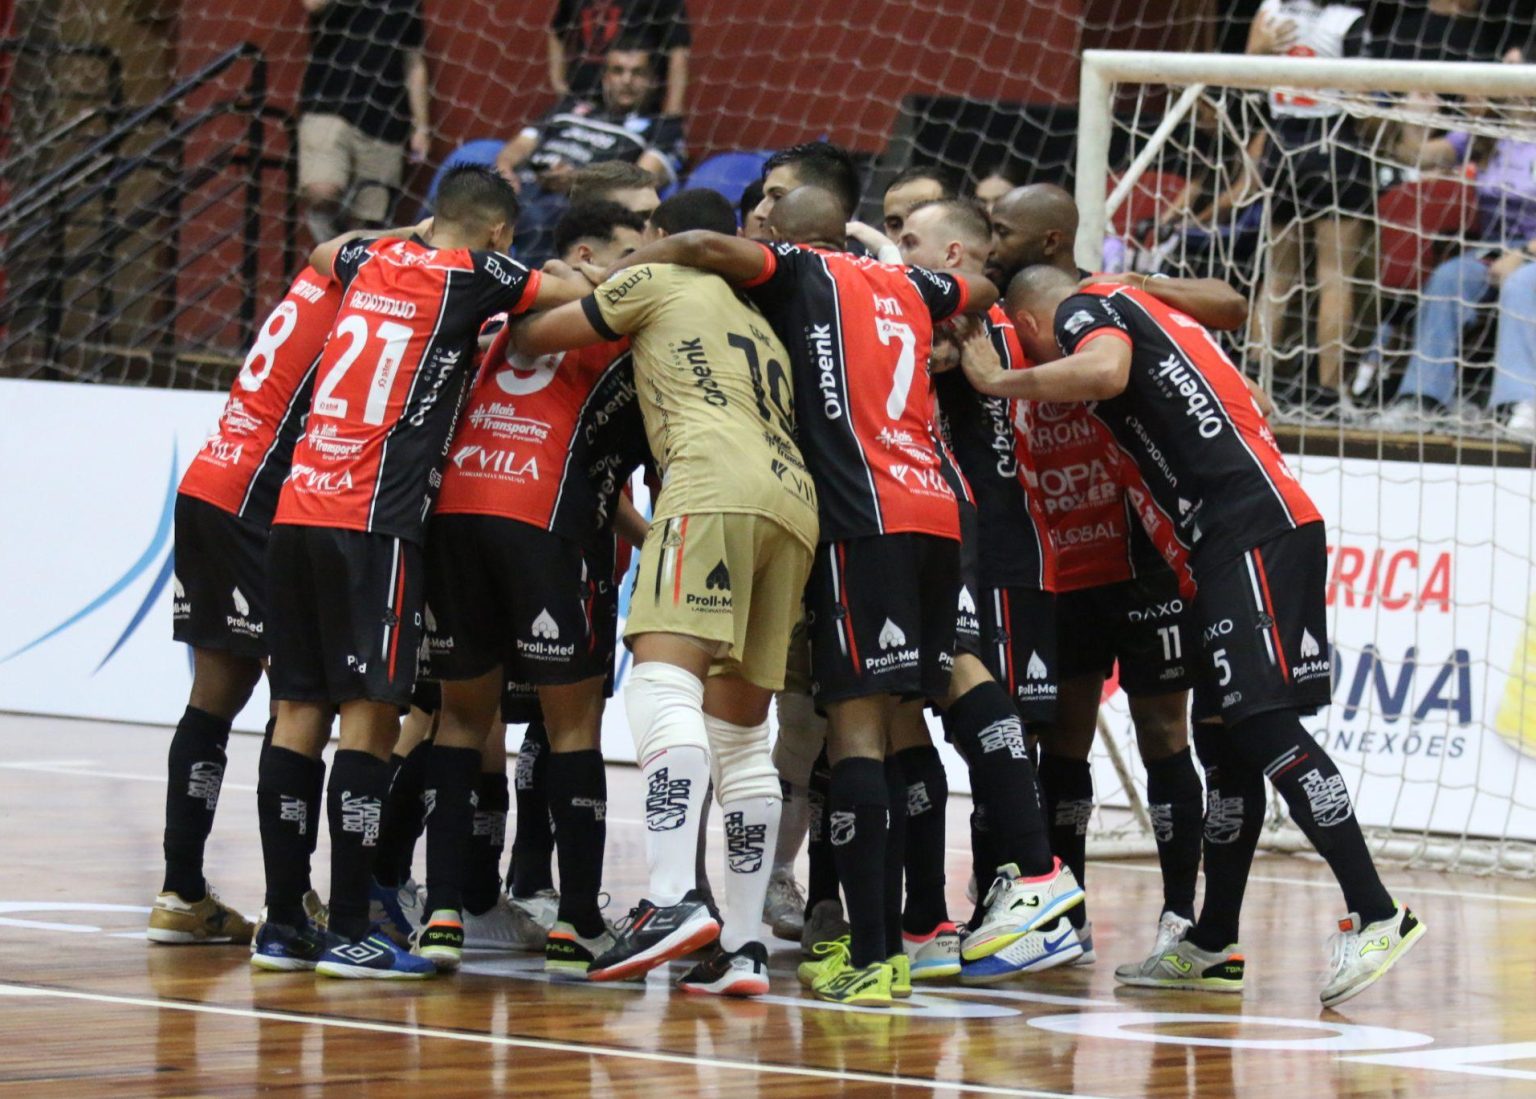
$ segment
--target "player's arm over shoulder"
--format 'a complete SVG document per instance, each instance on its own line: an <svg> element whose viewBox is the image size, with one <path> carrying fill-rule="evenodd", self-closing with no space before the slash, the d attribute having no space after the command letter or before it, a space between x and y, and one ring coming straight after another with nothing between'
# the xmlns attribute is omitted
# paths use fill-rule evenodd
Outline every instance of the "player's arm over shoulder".
<svg viewBox="0 0 1536 1099"><path fill-rule="evenodd" d="M617 271L592 291L535 317L518 322L511 338L514 347L525 355L542 355L617 339L642 327L670 288L672 272L666 265L647 265Z"/></svg>
<svg viewBox="0 0 1536 1099"><path fill-rule="evenodd" d="M647 264L677 264L715 273L734 285L749 285L763 278L766 272L770 273L774 255L768 248L754 241L705 230L691 230L671 235L646 245L622 260L610 273Z"/></svg>
<svg viewBox="0 0 1536 1099"><path fill-rule="evenodd" d="M921 267L907 267L908 277L928 306L933 320L938 323L958 314L984 315L998 299L999 291L985 276L963 274L953 271L940 272Z"/></svg>

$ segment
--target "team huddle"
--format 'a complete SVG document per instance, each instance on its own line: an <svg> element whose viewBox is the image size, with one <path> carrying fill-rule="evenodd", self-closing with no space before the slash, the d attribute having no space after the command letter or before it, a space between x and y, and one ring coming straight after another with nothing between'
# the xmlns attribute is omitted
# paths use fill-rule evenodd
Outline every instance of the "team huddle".
<svg viewBox="0 0 1536 1099"><path fill-rule="evenodd" d="M407 980L458 969L464 950L542 951L548 973L573 980L624 981L691 954L684 991L750 997L770 989L765 931L802 944L799 978L820 1000L886 1007L924 980L985 984L1097 958L1084 892L1093 740L1103 685L1117 668L1137 732L1165 895L1152 951L1114 974L1132 987L1241 992L1245 976L1238 916L1266 810L1266 777L1338 880L1346 902L1321 999L1331 1007L1365 990L1418 941L1425 926L1382 885L1337 767L1300 722L1330 700L1323 521L1286 466L1254 392L1210 332L1243 325L1245 302L1220 280L1096 276L1073 263L1077 209L1059 187L1031 184L982 209L935 170L905 172L885 192L883 231L855 222L860 177L847 153L821 141L776 153L740 214L713 191L681 191L642 217L616 202L577 201L554 230L559 259L534 272L507 255L519 209L511 184L477 167L447 173L430 222L322 243L259 331L213 434L182 480L176 506L175 638L193 647L194 687L170 748L163 888L149 917L152 942L248 942L256 969ZM257 799L267 891L256 926L216 897L202 874L232 723L265 670L275 708L261 752ZM623 634L630 660L621 691L644 787L647 888L616 924L601 912L608 792L599 731L614 677L620 585L638 552ZM952 921L944 889L946 774L924 713L931 708L970 772L973 912ZM711 801L722 816L726 858L718 901L702 859ZM311 886L311 860L323 814L332 845L328 900ZM529 725L508 783L506 725ZM518 805L510 868L501 879L512 786ZM627 494L638 473L655 503L647 519ZM425 890L410 870L425 833ZM810 863L803 889L793 871L803 843ZM328 782L321 754L339 722Z"/></svg>

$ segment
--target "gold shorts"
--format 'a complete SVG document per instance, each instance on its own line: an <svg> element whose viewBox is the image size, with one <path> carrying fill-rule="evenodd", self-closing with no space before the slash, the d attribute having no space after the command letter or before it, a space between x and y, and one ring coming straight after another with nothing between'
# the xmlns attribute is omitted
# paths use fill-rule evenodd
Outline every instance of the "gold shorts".
<svg viewBox="0 0 1536 1099"><path fill-rule="evenodd" d="M801 601L813 558L812 552L783 526L765 517L741 513L701 513L661 520L654 524L642 550L625 628L626 640L645 633L665 633L693 637L718 646L713 674L735 674L764 689L779 690L784 686L786 656L792 629L801 618Z"/></svg>
<svg viewBox="0 0 1536 1099"><path fill-rule="evenodd" d="M298 130L298 182L301 189L317 185L334 187L344 199L352 188L349 203L350 213L360 221L383 224L402 178L404 159L404 145L372 138L339 115L306 113L300 119Z"/></svg>

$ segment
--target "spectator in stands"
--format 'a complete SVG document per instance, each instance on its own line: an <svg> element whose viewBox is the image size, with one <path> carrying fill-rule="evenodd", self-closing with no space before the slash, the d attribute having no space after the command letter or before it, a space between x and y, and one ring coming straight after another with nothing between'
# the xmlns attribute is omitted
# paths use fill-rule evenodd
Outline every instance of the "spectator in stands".
<svg viewBox="0 0 1536 1099"><path fill-rule="evenodd" d="M739 235L753 240L767 240L768 236L763 219L755 213L763 198L762 180L755 180L745 187L738 203Z"/></svg>
<svg viewBox="0 0 1536 1099"><path fill-rule="evenodd" d="M1009 192L1021 184L1024 180L1014 178L1013 174L1006 171L1000 165L989 170L977 180L973 193L977 203L985 209L989 216L996 202Z"/></svg>
<svg viewBox="0 0 1536 1099"><path fill-rule="evenodd" d="M423 48L425 39L421 0L301 0L309 18L310 53L301 88L298 139L298 182L310 230L317 241L327 241L353 225L382 227L387 221L402 177L405 151L417 162L425 158L430 148L429 79Z"/></svg>
<svg viewBox="0 0 1536 1099"><path fill-rule="evenodd" d="M1380 422L1387 429L1445 428L1457 411L1457 366L1465 361L1462 345L1464 332L1486 311L1481 307L1496 299L1498 334L1488 411L1498 432L1528 441L1536 438L1536 262L1536 148L1536 141L1507 137L1496 140L1476 178L1482 247L1476 247L1437 266L1428 278L1416 316L1414 347L1394 404L1383 412ZM1424 168L1457 169L1477 156L1476 142L1469 133L1455 133L1426 140L1408 160ZM1523 62L1520 50L1507 53L1506 61Z"/></svg>
<svg viewBox="0 0 1536 1099"><path fill-rule="evenodd" d="M1316 352L1317 377L1301 389L1306 410L1323 418L1340 416L1346 343L1354 317L1353 274L1363 252L1365 219L1374 212L1375 188L1370 162L1361 152L1361 143L1349 114L1325 97L1310 97L1275 88L1268 95L1272 126L1262 143L1261 177L1273 188L1272 228L1262 306L1253 313L1255 328L1249 343L1267 352L1277 345L1286 307L1302 274L1302 235L1309 237L1315 261L1315 342L1303 346ZM1352 5L1301 0L1263 0L1250 31L1247 53L1326 58L1363 57L1368 47L1363 10Z"/></svg>
<svg viewBox="0 0 1536 1099"><path fill-rule="evenodd" d="M553 255L552 228L568 204L567 196L578 170L604 161L617 160L636 164L659 181L674 182L683 157L683 135L680 119L650 114L645 106L655 85L648 49L637 39L621 36L607 51L599 101L571 95L505 145L496 165L502 173L517 182L523 206L515 239L520 259L536 265Z"/></svg>
<svg viewBox="0 0 1536 1099"><path fill-rule="evenodd" d="M576 172L573 177L569 197L572 205L595 201L612 201L647 219L660 203L654 177L644 169L626 161L611 160L598 162Z"/></svg>
<svg viewBox="0 0 1536 1099"><path fill-rule="evenodd" d="M959 192L960 180L956 174L938 165L920 165L906 168L895 177L888 186L883 199L883 219L885 236L892 241L899 239L903 231L906 214L913 208L921 203L955 198Z"/></svg>
<svg viewBox="0 0 1536 1099"><path fill-rule="evenodd" d="M1504 4L1494 5L1482 0L1429 0L1427 6L1412 4L1392 5L1392 21L1384 27L1379 21L1376 28L1385 32L1377 36L1376 55L1386 59L1410 61L1428 60L1449 61L1494 61L1511 45L1519 42L1520 28L1509 12L1484 9L1504 8Z"/></svg>
<svg viewBox="0 0 1536 1099"><path fill-rule="evenodd" d="M660 114L682 116L687 88L691 32L684 0L559 0L548 30L549 84L558 95L595 100L602 86L605 56L615 41L623 37L639 43L649 52L656 82L649 98L660 98ZM664 58L664 72L658 69ZM657 105L648 101L647 109Z"/></svg>

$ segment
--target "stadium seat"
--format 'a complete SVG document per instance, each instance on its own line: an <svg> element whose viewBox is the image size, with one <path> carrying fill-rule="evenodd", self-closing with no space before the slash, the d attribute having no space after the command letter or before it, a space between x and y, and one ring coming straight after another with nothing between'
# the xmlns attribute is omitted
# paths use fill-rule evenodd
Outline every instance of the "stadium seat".
<svg viewBox="0 0 1536 1099"><path fill-rule="evenodd" d="M499 153L506 143L503 139L479 139L466 142L454 150L443 160L433 177L419 218L430 216L438 189L445 174L452 168L470 164L493 166Z"/></svg>
<svg viewBox="0 0 1536 1099"><path fill-rule="evenodd" d="M1478 216L1475 190L1469 182L1453 178L1436 178L1405 182L1393 187L1380 196L1377 208L1380 225L1379 270L1380 284L1386 289L1402 292L1417 292L1435 264L1446 258L1451 247L1457 242L1469 239L1474 233Z"/></svg>
<svg viewBox="0 0 1536 1099"><path fill-rule="evenodd" d="M687 188L710 188L727 198L733 205L739 203L742 194L749 185L761 177L763 165L769 156L766 152L736 151L716 154L707 158L696 167L688 178Z"/></svg>

